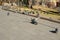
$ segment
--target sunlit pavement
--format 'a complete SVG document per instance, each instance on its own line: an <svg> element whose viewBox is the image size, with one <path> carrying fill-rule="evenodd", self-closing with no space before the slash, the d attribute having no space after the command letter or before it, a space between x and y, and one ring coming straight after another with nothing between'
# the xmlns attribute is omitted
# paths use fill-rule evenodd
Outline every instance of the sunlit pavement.
<svg viewBox="0 0 60 40"><path fill-rule="evenodd" d="M2 10L0 8L0 40L60 40L60 24L52 22L46 20L40 19L38 21L38 25L31 24L30 22L31 18L34 18L29 16L28 16L16 13L12 12L8 12L11 14L8 16L7 15L8 11ZM57 26L58 30L58 32L59 33L55 34L48 31L53 30L55 29L51 27L55 27L56 28Z"/></svg>

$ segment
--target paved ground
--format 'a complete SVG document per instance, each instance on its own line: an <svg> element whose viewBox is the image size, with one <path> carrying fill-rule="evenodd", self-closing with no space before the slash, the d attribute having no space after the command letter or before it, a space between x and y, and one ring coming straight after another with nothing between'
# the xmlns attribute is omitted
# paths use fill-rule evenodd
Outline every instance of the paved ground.
<svg viewBox="0 0 60 40"><path fill-rule="evenodd" d="M16 13L10 12L10 15L8 17L7 14L8 11L5 11L0 9L0 40L60 40L60 24L52 22L48 22L50 21L40 19L39 22L39 24L38 25L34 25L30 23L29 24L31 17L32 19L32 17L20 14ZM57 27L59 30L57 34L54 34L50 32L49 31L55 28L50 28L52 27ZM50 26L50 27L49 27L49 26Z"/></svg>

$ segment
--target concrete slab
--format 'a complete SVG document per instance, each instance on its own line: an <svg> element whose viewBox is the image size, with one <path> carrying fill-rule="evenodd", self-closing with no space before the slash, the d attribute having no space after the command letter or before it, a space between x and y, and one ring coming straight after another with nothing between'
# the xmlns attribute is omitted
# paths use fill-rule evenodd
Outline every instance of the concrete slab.
<svg viewBox="0 0 60 40"><path fill-rule="evenodd" d="M40 19L38 20L39 24L38 25L34 25L30 23L29 23L31 19L32 18L34 18L29 16L28 16L16 13L10 12L9 11L10 15L8 17L7 15L8 11L1 10L0 13L0 40L60 40L60 24L52 22L46 20ZM48 31L53 29L55 29L51 27L57 27L59 30L57 34L54 34Z"/></svg>

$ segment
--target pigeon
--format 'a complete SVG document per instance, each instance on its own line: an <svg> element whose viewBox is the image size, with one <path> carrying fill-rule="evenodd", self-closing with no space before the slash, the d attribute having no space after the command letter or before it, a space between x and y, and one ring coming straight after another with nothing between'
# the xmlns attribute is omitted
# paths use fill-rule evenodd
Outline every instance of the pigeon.
<svg viewBox="0 0 60 40"><path fill-rule="evenodd" d="M58 28L55 28L55 30L52 30L49 32L56 33L58 32Z"/></svg>
<svg viewBox="0 0 60 40"><path fill-rule="evenodd" d="M31 23L37 25L37 21L36 23L35 19L31 19Z"/></svg>
<svg viewBox="0 0 60 40"><path fill-rule="evenodd" d="M7 15L8 17L10 13L8 11Z"/></svg>

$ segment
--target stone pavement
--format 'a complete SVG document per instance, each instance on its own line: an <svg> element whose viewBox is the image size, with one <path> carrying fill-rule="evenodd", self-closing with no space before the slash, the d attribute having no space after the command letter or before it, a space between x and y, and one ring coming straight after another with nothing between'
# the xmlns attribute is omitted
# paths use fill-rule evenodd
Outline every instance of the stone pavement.
<svg viewBox="0 0 60 40"><path fill-rule="evenodd" d="M33 18L33 17L20 14L3 10L0 10L0 40L60 40L60 24L52 22L46 20L40 19L38 20L39 24L38 25L34 25L30 23L31 18ZM57 34L54 34L48 31L55 29L52 27L57 27L59 30ZM10 14L8 17L7 14L9 12Z"/></svg>

